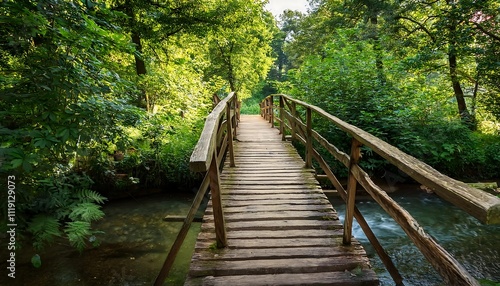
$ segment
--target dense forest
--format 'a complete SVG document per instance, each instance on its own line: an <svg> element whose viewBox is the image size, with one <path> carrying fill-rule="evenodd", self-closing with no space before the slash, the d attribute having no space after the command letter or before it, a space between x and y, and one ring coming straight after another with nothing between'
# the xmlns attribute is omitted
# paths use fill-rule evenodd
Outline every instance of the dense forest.
<svg viewBox="0 0 500 286"><path fill-rule="evenodd" d="M278 21L264 8L266 1L230 0L189 1L185 0L41 0L7 0L0 3L0 66L0 131L1 141L0 158L2 181L15 177L18 241L41 249L58 237L64 237L78 249L99 243L90 224L104 216L101 206L108 197L136 188L190 189L200 179L188 169L188 160L212 105L212 97L235 91L243 101L243 112L258 112L257 102L271 93L285 93L318 106L348 122L366 130L453 177L466 180L492 179L500 176L500 2L491 0L382 1L378 0L310 0L309 14L286 10ZM376 175L387 169L384 161L365 150L362 165ZM330 141L342 145L344 134L324 126ZM1 205L3 215L7 215L7 204ZM2 192L3 201L7 201L7 192Z"/></svg>

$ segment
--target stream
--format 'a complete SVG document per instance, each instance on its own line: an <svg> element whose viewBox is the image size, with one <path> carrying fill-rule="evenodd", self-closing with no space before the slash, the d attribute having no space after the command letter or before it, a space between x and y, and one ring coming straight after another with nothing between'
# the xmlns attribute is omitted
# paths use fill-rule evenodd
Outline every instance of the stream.
<svg viewBox="0 0 500 286"><path fill-rule="evenodd" d="M500 226L490 226L484 225L458 208L441 199L437 195L415 190L393 192L390 196L410 213L424 229L429 234L442 246L456 258L473 277L481 281L485 278L492 285L500 285ZM445 285L439 275L406 235L396 222L373 200L360 200L356 204L380 242L393 261L403 278L405 285ZM354 220L353 234L364 246L372 264L381 281L381 285L394 285L394 282L368 241L362 230ZM343 222L345 211L345 205L338 197L329 197Z"/></svg>
<svg viewBox="0 0 500 286"><path fill-rule="evenodd" d="M107 203L103 209L106 215L103 219L93 224L94 228L104 232L96 236L102 242L99 247L85 250L81 253L69 246L67 240L56 241L48 250L40 253L42 264L41 268L34 268L31 263L31 258L36 252L26 246L16 252L16 279L8 278L6 271L2 270L0 285L15 285L60 286L83 285L95 286L110 285L132 286L139 285L152 285L183 222L166 222L162 220L167 214L174 215L187 214L195 194L187 192L183 194L170 194L166 193L150 195L146 197L124 199ZM189 266L197 235L200 229L201 223L193 223L182 248L179 253L167 280L167 285L183 285ZM5 270L6 263L3 258L0 265ZM6 257L2 251L2 257Z"/></svg>

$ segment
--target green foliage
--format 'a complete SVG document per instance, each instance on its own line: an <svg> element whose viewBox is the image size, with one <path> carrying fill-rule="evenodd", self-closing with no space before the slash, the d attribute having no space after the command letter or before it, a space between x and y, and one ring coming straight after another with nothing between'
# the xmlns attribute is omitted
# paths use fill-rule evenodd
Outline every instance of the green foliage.
<svg viewBox="0 0 500 286"><path fill-rule="evenodd" d="M259 99L254 97L250 97L242 101L241 108L241 114L260 114L260 107L259 103L262 101Z"/></svg>
<svg viewBox="0 0 500 286"><path fill-rule="evenodd" d="M250 96L254 86L265 78L272 64L272 50L270 46L276 27L272 13L263 10L264 2L256 1L235 0L227 2L227 6L230 13L220 15L221 25L217 27L209 37L210 41L208 48L211 64L206 70L206 74L212 76L219 76L227 81L230 91L236 91L242 100L243 99Z"/></svg>
<svg viewBox="0 0 500 286"><path fill-rule="evenodd" d="M93 182L88 176L74 173L66 173L61 170L60 172L47 179L40 179L33 181L31 187L33 191L25 203L27 208L20 211L30 212L33 218L27 222L27 231L33 235L33 245L35 249L39 250L43 249L46 244L50 244L57 237L61 237L64 233L71 244L77 245L81 251L86 245L85 241L96 231L91 230L90 223L100 219L104 216L100 206L106 199L95 191L89 190ZM64 227L64 232L60 230Z"/></svg>
<svg viewBox="0 0 500 286"><path fill-rule="evenodd" d="M200 121L207 112L210 95L224 85L220 76L208 77L206 71L210 65L206 39L201 39L215 21L214 13L218 3L186 3L173 9L130 0L132 11L123 9L121 1L108 2L114 9L102 2L76 1L10 1L3 1L0 7L0 15L3 24L0 28L0 105L1 163L0 172L17 175L19 185L24 189L18 214L26 220L19 224L19 232L31 234L34 247L40 249L58 237L64 237L80 249L90 242L95 242L90 222L100 219L104 215L99 206L106 198L89 188L95 187L89 175L101 186L110 181L122 188L131 188L139 182L145 187L167 186L171 183L186 184L193 180L188 168L189 155L197 139ZM134 55L144 60L150 73L139 78L135 74ZM143 51L131 44L129 31L136 31L146 40ZM144 93L150 100L150 114L134 105ZM155 11L155 17L134 17L130 14ZM125 153L124 161L116 161L111 155L116 152ZM180 31L177 38L167 42L164 36L167 29L170 36Z"/></svg>
<svg viewBox="0 0 500 286"><path fill-rule="evenodd" d="M500 284L499 282L492 281L487 279L480 279L479 281L480 285L485 286L499 286Z"/></svg>
<svg viewBox="0 0 500 286"><path fill-rule="evenodd" d="M473 133L457 119L451 97L439 87L446 84L446 79L438 73L426 76L410 72L405 65L386 55L384 57L384 80L382 81L376 67L376 60L381 54L374 49L373 42L369 39L359 39L359 29L337 29L335 41L325 44L322 54L307 57L301 67L288 73L289 82L278 85L281 92L290 94L320 107L334 115L369 132L408 153L428 163L444 173L460 178L478 179L496 176L498 172L495 150L500 138ZM349 152L350 142L344 133L319 120L313 124L331 142L345 152ZM368 149L364 149L361 164L364 168L375 173L382 173L388 163ZM343 170L340 165L332 161L332 168Z"/></svg>
<svg viewBox="0 0 500 286"><path fill-rule="evenodd" d="M31 260L32 264L35 268L40 268L42 264L41 259L41 257L37 254L35 254L32 258Z"/></svg>
<svg viewBox="0 0 500 286"><path fill-rule="evenodd" d="M87 238L92 234L91 230L91 226L89 222L85 221L73 221L67 223L64 231L67 235L70 244L76 248L81 251L86 247L87 243Z"/></svg>
<svg viewBox="0 0 500 286"><path fill-rule="evenodd" d="M42 249L45 243L49 243L53 242L54 238L61 236L60 226L59 219L44 214L40 214L35 216L29 224L28 231L34 235L34 240L33 245L35 249Z"/></svg>

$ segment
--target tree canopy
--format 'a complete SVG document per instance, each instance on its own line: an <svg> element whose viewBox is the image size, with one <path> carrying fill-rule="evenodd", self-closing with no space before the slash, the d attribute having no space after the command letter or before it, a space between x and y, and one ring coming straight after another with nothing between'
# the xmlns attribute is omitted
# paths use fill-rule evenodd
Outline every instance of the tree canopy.
<svg viewBox="0 0 500 286"><path fill-rule="evenodd" d="M499 4L495 1L392 1L362 0L343 1L331 0L310 0L310 13L305 15L294 11L285 11L280 22L283 44L276 49L285 53L282 60L274 64L281 72L275 85L280 93L288 93L319 106L333 114L368 131L445 172L459 178L471 179L495 177L500 173L498 168L499 136L498 111L500 68L497 61L500 48L498 41ZM363 164L374 172L384 172L385 162L368 154ZM331 137L338 137L332 141L342 145L342 136L325 128Z"/></svg>

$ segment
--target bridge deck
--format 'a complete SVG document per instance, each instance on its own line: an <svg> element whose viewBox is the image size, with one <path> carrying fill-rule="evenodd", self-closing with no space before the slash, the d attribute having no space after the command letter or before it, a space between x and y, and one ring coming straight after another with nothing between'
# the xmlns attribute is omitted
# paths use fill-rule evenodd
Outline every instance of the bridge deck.
<svg viewBox="0 0 500 286"><path fill-rule="evenodd" d="M222 185L222 200L228 238L228 247L224 249L215 249L215 235L211 204L209 203L195 248L186 285L378 285L378 279L371 269L365 251L355 239L351 246L343 246L342 241L343 226L339 220L337 214L323 193L314 176L313 170L304 168L304 162L290 143L282 141L277 129L270 128L269 124L259 116L242 116L235 145L235 157L236 167L225 166L221 175Z"/></svg>

